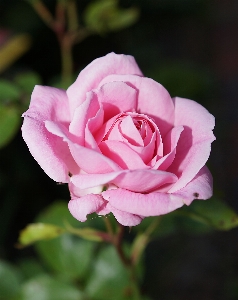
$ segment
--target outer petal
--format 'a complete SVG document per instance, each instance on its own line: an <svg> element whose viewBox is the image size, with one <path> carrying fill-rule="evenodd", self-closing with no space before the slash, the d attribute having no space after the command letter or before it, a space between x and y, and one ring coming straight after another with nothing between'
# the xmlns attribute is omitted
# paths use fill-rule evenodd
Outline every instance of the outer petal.
<svg viewBox="0 0 238 300"><path fill-rule="evenodd" d="M111 211L119 223L123 225L124 226L135 226L139 224L140 224L143 219L143 217L126 212L122 211L119 210L114 207L109 203L107 205L107 209Z"/></svg>
<svg viewBox="0 0 238 300"><path fill-rule="evenodd" d="M73 217L82 222L86 221L87 219L87 215L96 212L96 213L100 211L105 205L106 207L106 201L99 195L91 194L89 194L79 198L72 200L70 200L68 206L70 212L73 216Z"/></svg>
<svg viewBox="0 0 238 300"><path fill-rule="evenodd" d="M120 210L123 211L142 216L156 216L166 214L184 205L182 197L171 194L154 192L146 194L135 193L124 189L118 188L120 189L109 190L102 193L104 199L108 200L111 205Z"/></svg>
<svg viewBox="0 0 238 300"><path fill-rule="evenodd" d="M212 130L215 124L215 119L203 106L191 100L179 98L174 98L175 106L175 126L184 125L184 130L181 135L176 150L176 156L172 165L167 170L175 174L180 178L175 184L170 191L174 192L182 188L195 177L195 176L204 165L209 157L211 148L211 144L215 139Z"/></svg>
<svg viewBox="0 0 238 300"><path fill-rule="evenodd" d="M58 122L62 122L64 124L68 124L70 121L69 104L66 92L63 90L51 87L36 85L32 93L31 100L29 108L23 115L23 117L28 116L40 121L50 120Z"/></svg>
<svg viewBox="0 0 238 300"><path fill-rule="evenodd" d="M67 96L64 91L48 87L36 86L33 92L30 107L23 115L24 117L24 121L22 127L22 135L32 155L49 177L58 182L68 183L69 179L68 172L73 174L78 172L78 167L71 155L68 146L61 139L47 131L45 127L45 120L52 120L67 124L69 120L69 113Z"/></svg>
<svg viewBox="0 0 238 300"><path fill-rule="evenodd" d="M74 142L74 137L70 135L66 128L60 124L55 123L53 122L47 121L46 124L47 129L56 136L61 137L64 142L68 143L70 151L73 157L81 169L88 173L106 173L114 171L117 171L121 169L117 164L100 153L92 149L87 148L79 145Z"/></svg>
<svg viewBox="0 0 238 300"><path fill-rule="evenodd" d="M105 77L111 74L130 74L143 75L138 66L135 60L132 56L124 55L118 55L114 53L111 53L103 57L96 59L92 62L84 69L82 70L77 79L67 90L67 94L70 100L70 109L72 114L77 106L78 107L85 99L86 92L87 92L98 87L99 82Z"/></svg>
<svg viewBox="0 0 238 300"><path fill-rule="evenodd" d="M174 174L162 171L153 170L149 169L150 170L131 170L127 172L125 172L121 174L113 180L111 182L117 186L124 189L139 193L147 193L156 189L166 184L173 183L177 181L177 177Z"/></svg>
<svg viewBox="0 0 238 300"><path fill-rule="evenodd" d="M103 190L103 186L101 185L95 185L92 187L88 188L84 188L82 189L73 184L73 182L70 182L68 185L70 193L71 198L72 200L76 199L80 197L82 197L89 194L100 194ZM72 180L72 177L71 178Z"/></svg>
<svg viewBox="0 0 238 300"><path fill-rule="evenodd" d="M198 173L191 182L190 182L182 189L177 192L176 191L176 195L179 195L183 197L183 200L186 205L190 205L193 200L196 199L200 199L205 200L209 199L212 195L213 191L213 181L212 176L209 170L205 165Z"/></svg>
<svg viewBox="0 0 238 300"><path fill-rule="evenodd" d="M126 170L124 171L114 172L103 174L81 174L72 176L71 180L73 184L82 189L85 189L101 185L101 186L107 184L112 183L118 187L126 189L137 192L147 192L152 190L157 189L162 185L176 182L177 178L174 174L162 171L152 170Z"/></svg>
<svg viewBox="0 0 238 300"><path fill-rule="evenodd" d="M86 189L101 185L103 188L103 185L107 184L114 180L117 177L123 172L126 172L124 171L120 171L118 172L113 172L102 174L78 174L71 177L71 182L76 186L81 189Z"/></svg>
<svg viewBox="0 0 238 300"><path fill-rule="evenodd" d="M149 78L132 75L110 75L104 78L100 84L101 86L107 82L116 81L120 81L124 82L138 90L138 95L137 112L143 114L150 116L154 120L158 127L162 136L164 136L172 127L174 123L174 104L167 90L160 84L153 80Z"/></svg>

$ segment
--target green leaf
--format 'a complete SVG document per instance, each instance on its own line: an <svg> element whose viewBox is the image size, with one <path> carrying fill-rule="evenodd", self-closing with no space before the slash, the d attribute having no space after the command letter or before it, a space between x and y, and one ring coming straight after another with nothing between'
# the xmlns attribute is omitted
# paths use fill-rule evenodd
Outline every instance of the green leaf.
<svg viewBox="0 0 238 300"><path fill-rule="evenodd" d="M0 148L8 144L15 135L17 132L19 128L21 120L18 110L14 107L0 106Z"/></svg>
<svg viewBox="0 0 238 300"><path fill-rule="evenodd" d="M45 209L44 211L40 213L36 219L36 223L37 222L47 223L62 227L67 223L73 226L76 226L81 223L74 218L73 218L69 211L67 206L67 202L63 201L56 201Z"/></svg>
<svg viewBox="0 0 238 300"><path fill-rule="evenodd" d="M36 243L35 247L39 255L46 265L51 269L58 273L63 277L71 279L85 278L86 277L93 258L94 250L95 246L92 242L83 240L72 235L68 233L66 233L52 240L45 241L41 241ZM56 202L43 212L36 220L42 222L50 223L57 226L61 226L65 223L75 225L82 224L72 217L68 210L66 202Z"/></svg>
<svg viewBox="0 0 238 300"><path fill-rule="evenodd" d="M36 258L31 258L27 257L23 259L22 259L18 262L18 266L21 271L22 276L23 274L24 280L29 279L38 275L45 273L45 271L42 265Z"/></svg>
<svg viewBox="0 0 238 300"><path fill-rule="evenodd" d="M64 233L65 231L64 229L54 225L42 223L32 223L34 224L30 224L24 229L20 232L19 240L20 246L27 246L34 243L35 242L41 240L51 239L56 237Z"/></svg>
<svg viewBox="0 0 238 300"><path fill-rule="evenodd" d="M224 202L218 199L214 198L205 201L199 200L194 201L189 207L184 207L176 211L177 215L186 216L196 221L213 227L219 230L229 230L233 228L238 226L238 216L235 211L231 208Z"/></svg>
<svg viewBox="0 0 238 300"><path fill-rule="evenodd" d="M41 79L39 75L37 73L33 72L26 72L24 73L18 74L15 78L15 80L16 84L20 87L22 91L26 92L27 94L31 94L34 87L37 85L41 84Z"/></svg>
<svg viewBox="0 0 238 300"><path fill-rule="evenodd" d="M4 71L8 68L20 57L27 51L28 51L31 46L31 37L27 34L21 34L16 36L15 36L8 40L0 49L0 73Z"/></svg>
<svg viewBox="0 0 238 300"><path fill-rule="evenodd" d="M175 216L173 212L168 214L160 216L154 217L148 217L143 220L139 225L134 227L133 230L142 233L144 232L158 219L159 222L157 227L151 235L153 237L157 236L162 237L167 236L172 234L178 230L178 225L175 219Z"/></svg>
<svg viewBox="0 0 238 300"><path fill-rule="evenodd" d="M108 31L114 31L122 29L131 25L135 23L139 16L139 12L137 8L121 9L119 8L117 0L99 0L89 4L85 12L84 18L87 26L90 30L100 33L104 33Z"/></svg>
<svg viewBox="0 0 238 300"><path fill-rule="evenodd" d="M78 300L85 299L82 292L80 292L77 288L72 285L56 279L51 278L46 275L41 275L30 280L25 283L22 287L21 295L20 300L72 300Z"/></svg>
<svg viewBox="0 0 238 300"><path fill-rule="evenodd" d="M0 261L0 299L7 300L13 299L13 297L17 296L18 293L20 289L20 277L18 272L14 267L7 263L3 261Z"/></svg>
<svg viewBox="0 0 238 300"><path fill-rule="evenodd" d="M70 213L68 209L67 204L65 201L56 201L51 205L46 208L42 213L40 213L36 220L38 222L48 223L56 225L62 227L69 225L73 227L78 227L81 229L86 227L88 228L89 227L96 228L101 230L105 229L104 223L102 219L104 217L100 217L96 214L91 214L86 222L80 222L73 217ZM113 216L108 216L113 219L112 220L113 222L114 220Z"/></svg>
<svg viewBox="0 0 238 300"><path fill-rule="evenodd" d="M134 8L130 8L121 10L117 9L111 12L110 17L110 18L108 21L107 25L110 31L115 31L120 30L124 28L128 27L132 25L138 20L139 16L139 12L137 8L133 7Z"/></svg>
<svg viewBox="0 0 238 300"><path fill-rule="evenodd" d="M65 234L53 240L45 241L38 242L35 247L41 259L46 265L50 269L60 274L60 276L70 280L75 279L82 279L87 277L89 268L93 259L94 247L96 246L91 242L77 238L69 234Z"/></svg>
<svg viewBox="0 0 238 300"><path fill-rule="evenodd" d="M112 300L132 299L131 294L132 292L131 288L130 283L129 271L124 267L119 258L113 246L107 246L102 249L99 254L96 260L85 290L88 295L94 299L101 300Z"/></svg>
<svg viewBox="0 0 238 300"><path fill-rule="evenodd" d="M20 93L21 95L20 89L14 84L9 81L5 80L0 80L0 103L9 103L12 101L18 100L20 97Z"/></svg>
<svg viewBox="0 0 238 300"><path fill-rule="evenodd" d="M107 233L105 232L99 231L92 228L74 228L70 226L66 226L67 230L71 233L76 235L87 240L101 242L106 240L107 241L110 239Z"/></svg>

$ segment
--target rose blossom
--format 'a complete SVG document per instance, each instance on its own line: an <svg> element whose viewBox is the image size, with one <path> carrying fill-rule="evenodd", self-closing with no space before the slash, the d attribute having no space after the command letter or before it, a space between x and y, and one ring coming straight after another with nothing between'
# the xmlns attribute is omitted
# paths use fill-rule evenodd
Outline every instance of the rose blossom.
<svg viewBox="0 0 238 300"><path fill-rule="evenodd" d="M32 155L48 175L57 182L68 183L71 195L69 210L76 219L84 222L89 214L95 212L101 216L112 212L120 224L127 226L138 225L144 217L166 214L184 205L188 205L195 199L209 199L212 194L212 177L205 164L210 154L211 143L215 138L212 131L214 127L214 117L201 105L191 100L176 97L172 98L163 86L151 79L143 76L133 57L111 53L95 60L82 70L75 82L66 91L46 86L36 86L33 91L29 109L23 114L24 118L22 133Z"/></svg>

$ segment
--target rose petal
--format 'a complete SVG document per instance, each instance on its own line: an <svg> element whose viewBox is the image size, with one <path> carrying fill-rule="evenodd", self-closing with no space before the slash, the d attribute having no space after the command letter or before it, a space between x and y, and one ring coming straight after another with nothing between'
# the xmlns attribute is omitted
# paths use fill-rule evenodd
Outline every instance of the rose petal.
<svg viewBox="0 0 238 300"><path fill-rule="evenodd" d="M124 226L135 226L139 224L140 224L143 219L143 217L126 212L122 211L119 210L114 207L108 203L107 205L107 209L111 211L115 217L118 222Z"/></svg>
<svg viewBox="0 0 238 300"><path fill-rule="evenodd" d="M102 79L111 74L130 74L143 75L138 66L135 60L132 56L124 55L118 55L114 53L111 53L103 57L96 59L92 62L85 68L81 71L78 77L74 83L68 88L67 93L70 103L70 108L72 115L77 107L83 102L85 101L85 96L87 92L98 87L98 85Z"/></svg>
<svg viewBox="0 0 238 300"><path fill-rule="evenodd" d="M70 120L69 106L66 92L63 90L51 87L36 85L32 93L31 100L29 108L23 115L23 117L28 116L36 120L43 122L46 120L50 120L63 123L64 124L69 124Z"/></svg>
<svg viewBox="0 0 238 300"><path fill-rule="evenodd" d="M72 176L71 180L73 184L81 189L85 189L97 186L101 186L112 183L118 187L126 189L137 192L147 192L156 189L165 184L172 183L176 182L177 178L174 174L162 171L152 170L126 170L124 171L114 172L103 174L80 174Z"/></svg>
<svg viewBox="0 0 238 300"><path fill-rule="evenodd" d="M123 172L116 177L116 178L111 180L112 183L121 188L140 193L147 193L159 188L159 187L165 185L163 184L173 183L177 181L177 177L174 174L162 171L153 170L149 169L150 170L131 170L127 172Z"/></svg>
<svg viewBox="0 0 238 300"><path fill-rule="evenodd" d="M165 155L161 158L154 164L153 169L165 170L169 169L168 168L172 163L174 159L176 154L176 150L177 144L179 140L181 134L184 129L183 126L176 126L178 127L174 127L171 131L170 130L163 140L164 148L164 153L167 155Z"/></svg>
<svg viewBox="0 0 238 300"><path fill-rule="evenodd" d="M176 156L172 164L167 170L175 174L180 178L175 184L170 191L174 192L183 188L186 184L192 180L199 171L205 164L210 155L211 145L215 138L212 131L214 127L215 123L214 117L201 105L191 100L179 98L174 98L175 106L175 126L184 125L184 130L181 135L176 150Z"/></svg>
<svg viewBox="0 0 238 300"><path fill-rule="evenodd" d="M104 116L102 108L100 108L95 116L96 117L91 118L88 122L85 129L85 146L89 148L93 149L99 152L100 152L98 145L94 137L93 133L99 129L103 123L103 116Z"/></svg>
<svg viewBox="0 0 238 300"><path fill-rule="evenodd" d="M71 177L71 181L73 184L81 189L86 189L91 188L97 186L102 186L109 183L113 180L124 171L120 171L118 172L113 172L102 174L78 174Z"/></svg>
<svg viewBox="0 0 238 300"><path fill-rule="evenodd" d="M87 92L87 97L85 101L75 110L73 118L71 123L69 127L69 132L78 137L77 142L84 146L85 133L86 123L87 125L89 119L93 118L97 114L100 109L100 106L96 94L92 92L88 93ZM103 111L101 111L102 117L101 122L101 126L103 122Z"/></svg>
<svg viewBox="0 0 238 300"><path fill-rule="evenodd" d="M149 125L144 121L141 129L141 134L143 134L144 138L143 137L144 141L144 146L146 146L151 142L152 134L153 136L154 132L153 133ZM159 130L158 129L157 127L155 131ZM159 141L160 139L160 134L159 136Z"/></svg>
<svg viewBox="0 0 238 300"><path fill-rule="evenodd" d="M155 150L156 138L156 134L155 132L152 136L150 143L143 147L133 146L134 145L129 145L131 149L135 151L141 158L144 162L146 164L148 164L152 158L152 155L153 157Z"/></svg>
<svg viewBox="0 0 238 300"><path fill-rule="evenodd" d="M133 111L136 109L137 103L137 91L133 88L122 82L110 82L100 87L100 88L97 92L98 98L100 102L103 106L105 118L104 121L105 122L115 116L122 112Z"/></svg>
<svg viewBox="0 0 238 300"><path fill-rule="evenodd" d="M206 166L204 166L198 173L194 178L194 179L187 184L184 188L176 192L176 194L181 196L182 198L183 196L183 200L186 205L190 205L193 200L196 199L208 200L212 195L213 193L213 181L212 176L210 172Z"/></svg>
<svg viewBox="0 0 238 300"><path fill-rule="evenodd" d="M111 205L120 210L141 216L156 216L166 214L184 205L182 197L171 194L154 192L146 194L137 193L129 191L124 189L118 188L119 189L109 190L102 193L103 198L108 201Z"/></svg>
<svg viewBox="0 0 238 300"><path fill-rule="evenodd" d="M89 194L100 194L103 190L103 185L94 185L93 187L87 188L80 188L77 186L71 181L68 185L70 193L70 194L72 200L77 199L77 198L82 197ZM72 180L72 177L71 178Z"/></svg>
<svg viewBox="0 0 238 300"><path fill-rule="evenodd" d="M40 86L36 86L33 91L29 109L23 114L24 120L22 127L22 135L32 155L49 177L58 182L68 183L69 179L68 172L73 174L78 172L78 168L74 160L71 155L67 145L62 140L48 132L45 127L44 120L53 120L68 125L70 118L67 95L66 95L65 91L49 87Z"/></svg>
<svg viewBox="0 0 238 300"><path fill-rule="evenodd" d="M167 90L163 86L152 79L133 75L109 75L100 82L100 86L108 82L115 81L120 81L125 82L129 85L138 90L138 97L137 112L143 114L147 115L153 119L157 125L161 133L162 137L171 129L174 123L174 104Z"/></svg>
<svg viewBox="0 0 238 300"><path fill-rule="evenodd" d="M67 144L63 142L61 138L55 136L46 130L45 124L26 116L24 122L22 126L22 136L28 147L30 152L35 159L48 176L57 182L65 183L69 182L69 172L72 174L78 173L79 168L72 157Z"/></svg>
<svg viewBox="0 0 238 300"><path fill-rule="evenodd" d="M73 217L82 222L85 222L87 219L87 215L96 212L96 213L100 211L105 205L106 207L106 202L102 197L101 195L90 194L83 196L83 197L72 200L69 201L68 206L70 212L73 216Z"/></svg>
<svg viewBox="0 0 238 300"><path fill-rule="evenodd" d="M137 153L132 150L132 149L122 142L118 141L110 141L108 140L100 143L99 147L103 154L122 168L125 169L145 169L149 168L143 161Z"/></svg>
<svg viewBox="0 0 238 300"><path fill-rule="evenodd" d="M126 138L129 143L136 146L144 146L144 144L141 136L133 121L132 117L130 115L123 118L119 125L119 127L124 138Z"/></svg>
<svg viewBox="0 0 238 300"><path fill-rule="evenodd" d="M114 171L117 171L121 169L118 165L111 160L100 153L94 150L83 147L75 143L74 142L73 138L67 130L63 125L48 121L46 123L46 127L49 131L55 135L61 137L64 141L68 143L70 151L72 155L79 167L83 170L88 173L106 173Z"/></svg>
<svg viewBox="0 0 238 300"><path fill-rule="evenodd" d="M118 119L120 118L120 114L118 115L117 115L112 118L105 123L103 125L94 136L97 143L98 144L110 133L111 135L111 132L114 128L115 124L116 124ZM121 135L117 127L117 131L120 137L121 137Z"/></svg>
<svg viewBox="0 0 238 300"><path fill-rule="evenodd" d="M115 122L114 122L109 130L108 128L106 133L105 131L104 140L119 141L123 142L124 140L124 139L119 128L120 118Z"/></svg>

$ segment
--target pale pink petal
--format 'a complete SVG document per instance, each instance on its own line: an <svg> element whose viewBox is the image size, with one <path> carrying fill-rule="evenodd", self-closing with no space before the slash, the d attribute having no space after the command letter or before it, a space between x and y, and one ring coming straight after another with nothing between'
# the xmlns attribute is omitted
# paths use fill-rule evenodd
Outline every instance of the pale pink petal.
<svg viewBox="0 0 238 300"><path fill-rule="evenodd" d="M172 128L172 130L168 132L168 133L163 140L164 149L164 153L165 155L161 158L154 164L153 169L165 170L169 169L168 168L172 163L174 159L176 154L176 150L177 144L179 140L181 134L184 129L183 126L179 126Z"/></svg>
<svg viewBox="0 0 238 300"><path fill-rule="evenodd" d="M117 120L111 127L111 128L106 131L108 132L105 132L104 139L104 140L119 141L123 142L124 140L124 139L120 131L119 126L120 120Z"/></svg>
<svg viewBox="0 0 238 300"><path fill-rule="evenodd" d="M137 193L129 191L124 189L118 188L119 189L109 190L102 193L103 198L108 201L111 205L120 210L137 215L146 217L147 216L156 216L166 214L184 205L182 197L171 194L154 192L146 194Z"/></svg>
<svg viewBox="0 0 238 300"><path fill-rule="evenodd" d="M139 155L135 152L128 146L122 142L118 141L109 141L109 140L100 143L99 147L103 154L122 168L125 169L147 169L149 168L143 161Z"/></svg>
<svg viewBox="0 0 238 300"><path fill-rule="evenodd" d="M177 181L177 179L176 175L167 172L148 169L146 170L141 170L137 169L139 170L130 170L126 172L123 172L113 179L110 182L121 188L140 193L147 193L159 188L160 187L166 184L173 183Z"/></svg>
<svg viewBox="0 0 238 300"><path fill-rule="evenodd" d="M136 146L144 146L143 140L138 130L135 126L135 125L131 116L130 115L125 117L121 120L121 121L119 125L120 130L124 138L126 138L129 143Z"/></svg>
<svg viewBox="0 0 238 300"><path fill-rule="evenodd" d="M100 152L99 147L98 149L98 144L95 139L93 134L94 132L99 130L101 127L103 123L103 116L104 116L102 108L100 108L95 116L96 117L91 118L88 122L85 129L85 146L89 148L94 149L99 152Z"/></svg>
<svg viewBox="0 0 238 300"><path fill-rule="evenodd" d="M146 164L148 164L152 158L154 154L155 150L156 138L156 134L155 132L152 136L150 143L149 142L146 146L142 147L137 146L129 145L131 149L135 151L141 158L144 162Z"/></svg>
<svg viewBox="0 0 238 300"><path fill-rule="evenodd" d="M98 144L108 135L109 135L114 128L114 127L117 122L118 118L120 118L120 115L117 115L115 116L109 120L104 124L103 125L94 136L96 141ZM121 135L118 130L118 127L117 129L118 133L115 134L118 134L119 132L119 136L121 137Z"/></svg>
<svg viewBox="0 0 238 300"><path fill-rule="evenodd" d="M184 130L181 135L176 150L176 156L172 164L167 171L169 171L176 174L179 178L179 179L172 188L170 192L174 192L183 188L186 184L192 180L199 171L205 164L210 155L211 145L215 138L212 131L215 124L215 119L203 106L191 100L179 98L174 98L175 106L175 126L184 125Z"/></svg>
<svg viewBox="0 0 238 300"><path fill-rule="evenodd" d="M101 81L100 85L113 81L120 81L124 82L138 90L138 97L137 112L143 114L147 115L153 119L157 125L161 133L162 137L171 129L174 123L174 104L167 90L160 84L153 80L149 78L132 75L109 75Z"/></svg>
<svg viewBox="0 0 238 300"><path fill-rule="evenodd" d="M28 116L33 118L36 120L44 122L45 120L49 120L63 123L63 124L67 125L70 121L69 104L66 92L63 90L51 87L37 85L34 89L31 96L31 100L29 108L23 115L23 117Z"/></svg>
<svg viewBox="0 0 238 300"><path fill-rule="evenodd" d="M22 134L30 152L49 177L56 181L65 183L69 181L68 172L73 174L78 172L78 168L74 160L71 155L67 145L59 138L48 132L45 127L45 120L60 122L66 126L69 124L70 118L67 95L66 95L65 91L54 88L42 86L36 86L33 91L29 109L23 114L24 120L22 127Z"/></svg>
<svg viewBox="0 0 238 300"><path fill-rule="evenodd" d="M75 136L79 138L77 141L82 145L84 145L85 132L86 124L87 124L89 119L95 117L95 116L98 112L100 109L100 105L98 101L97 96L95 93L91 92L87 93L87 97L85 101L75 110L72 121L69 127L69 132L73 134ZM101 124L102 126L103 120L103 112L100 113L102 114Z"/></svg>
<svg viewBox="0 0 238 300"><path fill-rule="evenodd" d="M103 185L107 184L114 180L119 175L123 172L126 172L124 171L119 171L117 172L113 172L102 174L78 174L71 177L71 181L73 184L81 189L85 189L94 187L99 185L103 187Z"/></svg>
<svg viewBox="0 0 238 300"><path fill-rule="evenodd" d="M107 209L109 209L113 214L118 222L124 226L135 226L139 224L140 224L143 219L143 217L136 215L123 211L117 209L108 203L107 205Z"/></svg>
<svg viewBox="0 0 238 300"><path fill-rule="evenodd" d="M149 125L145 122L143 122L141 133L142 135L143 133L144 139L143 137L144 142L144 146L148 145L151 141L152 136L154 133ZM159 129L155 128L155 132L156 131Z"/></svg>
<svg viewBox="0 0 238 300"><path fill-rule="evenodd" d="M182 189L176 192L176 195L180 195L183 199L183 200L186 205L190 205L193 200L196 199L206 200L210 198L212 196L213 190L213 183L212 176L210 172L206 166L204 166L192 180Z"/></svg>
<svg viewBox="0 0 238 300"><path fill-rule="evenodd" d="M73 138L67 130L63 125L48 121L46 124L47 130L57 136L62 137L63 141L68 143L70 151L78 166L83 170L88 173L106 173L114 171L117 171L121 169L118 165L111 160L106 157L102 154L96 151L79 145L75 143Z"/></svg>
<svg viewBox="0 0 238 300"><path fill-rule="evenodd" d="M118 55L114 53L110 53L103 57L97 58L81 71L76 81L68 88L67 93L70 103L70 109L72 114L80 104L85 101L85 96L87 92L98 87L98 85L103 78L111 74L130 74L143 75L138 66L135 60L132 56L124 55Z"/></svg>
<svg viewBox="0 0 238 300"><path fill-rule="evenodd" d="M106 85L101 86L97 93L99 101L102 103L104 111L105 117L104 122L105 122L116 115L117 115L122 112L133 111L136 109L137 103L137 91L123 82L111 82L109 83L104 84Z"/></svg>
<svg viewBox="0 0 238 300"><path fill-rule="evenodd" d="M96 213L100 211L105 205L106 207L106 202L102 197L101 195L92 194L88 194L80 198L72 200L69 201L68 206L70 212L73 216L73 217L82 222L85 222L87 219L87 215L96 212Z"/></svg>
<svg viewBox="0 0 238 300"><path fill-rule="evenodd" d="M137 192L147 192L152 190L157 189L165 184L172 183L176 182L177 178L174 174L162 171L152 170L127 170L102 174L78 174L71 177L71 180L73 184L81 189L85 189L97 186L109 185L111 183L118 187L126 189Z"/></svg>
<svg viewBox="0 0 238 300"><path fill-rule="evenodd" d="M34 117L29 117L25 114L24 121L22 127L22 136L28 147L30 152L32 155L49 177L58 182L66 183L69 182L69 173L73 174L78 173L79 169L70 152L68 145L62 141L62 139L49 132L45 127L45 125L43 122L33 118Z"/></svg>
<svg viewBox="0 0 238 300"><path fill-rule="evenodd" d="M75 183L71 181L68 185L70 193L71 199L73 200L77 198L82 197L89 194L100 194L103 190L103 185L93 185L95 186L88 188L90 187L84 188L80 188L74 184ZM73 176L74 177L73 175L71 178L71 180Z"/></svg>

